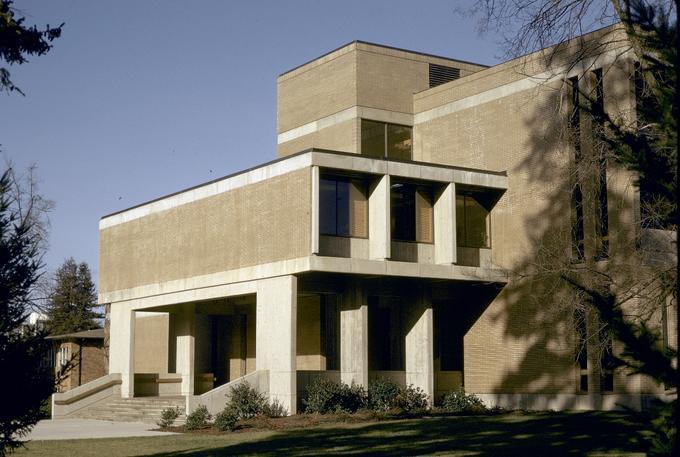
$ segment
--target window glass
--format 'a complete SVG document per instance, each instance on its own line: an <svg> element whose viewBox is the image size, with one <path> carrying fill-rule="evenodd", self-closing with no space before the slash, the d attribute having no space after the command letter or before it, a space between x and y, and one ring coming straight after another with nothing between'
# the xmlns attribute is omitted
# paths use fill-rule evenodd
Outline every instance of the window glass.
<svg viewBox="0 0 680 457"><path fill-rule="evenodd" d="M336 216L337 212L336 195L336 180L320 179L319 220L320 233L323 234L336 235L337 220Z"/></svg>
<svg viewBox="0 0 680 457"><path fill-rule="evenodd" d="M415 194L416 187L412 184L396 183L391 185L391 229L392 239L396 241L416 241L416 228L415 219L416 215Z"/></svg>
<svg viewBox="0 0 680 457"><path fill-rule="evenodd" d="M386 125L387 135L387 146L386 155L388 159L406 160L410 160L412 155L412 136L411 127L389 124Z"/></svg>
<svg viewBox="0 0 680 457"><path fill-rule="evenodd" d="M319 226L320 234L324 235L347 236L356 236L363 237L367 236L368 211L366 185L364 181L345 178L323 177L320 181L319 216Z"/></svg>
<svg viewBox="0 0 680 457"><path fill-rule="evenodd" d="M362 119L361 122L361 154L367 156L377 158L385 158L401 160L411 160L412 154L412 128L408 126L397 125Z"/></svg>
<svg viewBox="0 0 680 457"><path fill-rule="evenodd" d="M487 236L487 221L488 211L472 197L466 197L466 228L468 244L473 247L488 247Z"/></svg>
<svg viewBox="0 0 680 457"><path fill-rule="evenodd" d="M394 241L412 241L429 243L433 242L433 222L432 189L428 187L407 183L394 183L391 187L391 236Z"/></svg>
<svg viewBox="0 0 680 457"><path fill-rule="evenodd" d="M349 193L350 183L347 181L337 181L336 202L337 200L336 222L337 226L336 231L336 235L346 236L350 236L350 204Z"/></svg>
<svg viewBox="0 0 680 457"><path fill-rule="evenodd" d="M481 204L474 195L463 193L456 196L457 238L457 244L464 247L485 248L490 247L489 226L489 212L484 205Z"/></svg>
<svg viewBox="0 0 680 457"><path fill-rule="evenodd" d="M385 123L361 119L361 154L367 156L377 158L383 158L385 155Z"/></svg>

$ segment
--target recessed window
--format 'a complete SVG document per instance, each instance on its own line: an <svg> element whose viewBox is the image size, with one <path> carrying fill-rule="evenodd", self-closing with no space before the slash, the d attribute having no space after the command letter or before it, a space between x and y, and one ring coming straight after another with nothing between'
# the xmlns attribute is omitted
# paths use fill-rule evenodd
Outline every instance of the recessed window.
<svg viewBox="0 0 680 457"><path fill-rule="evenodd" d="M456 198L456 207L457 245L462 247L483 248L490 248L490 216L489 205L485 202L485 198L480 193L470 192L458 192Z"/></svg>
<svg viewBox="0 0 680 457"><path fill-rule="evenodd" d="M362 119L361 122L361 154L367 156L377 158L384 158L400 160L411 160L412 156L412 127Z"/></svg>
<svg viewBox="0 0 680 457"><path fill-rule="evenodd" d="M391 236L394 241L407 241L429 243L433 243L433 203L432 189L426 186L409 183L401 183L397 182L391 185Z"/></svg>
<svg viewBox="0 0 680 457"><path fill-rule="evenodd" d="M368 237L368 208L366 183L362 180L339 177L325 176L320 179L320 200L319 227L321 235Z"/></svg>

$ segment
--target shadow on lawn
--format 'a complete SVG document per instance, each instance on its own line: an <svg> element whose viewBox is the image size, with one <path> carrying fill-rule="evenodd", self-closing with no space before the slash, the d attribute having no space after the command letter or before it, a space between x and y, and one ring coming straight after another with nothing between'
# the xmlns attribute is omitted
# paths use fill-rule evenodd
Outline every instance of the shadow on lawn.
<svg viewBox="0 0 680 457"><path fill-rule="evenodd" d="M179 456L238 455L316 455L323 453L338 455L420 455L436 453L449 453L455 455L474 455L489 456L504 455L527 456L585 455L591 452L619 451L628 452L640 451L639 424L632 422L626 414L600 413L546 414L437 418L375 423L370 425L320 428L284 431L261 440L238 443L212 449L184 451L166 455Z"/></svg>

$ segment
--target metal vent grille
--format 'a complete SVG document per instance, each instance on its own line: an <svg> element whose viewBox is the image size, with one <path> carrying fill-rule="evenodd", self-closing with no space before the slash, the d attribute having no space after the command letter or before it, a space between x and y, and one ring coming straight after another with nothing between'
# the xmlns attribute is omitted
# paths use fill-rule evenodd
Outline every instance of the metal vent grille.
<svg viewBox="0 0 680 457"><path fill-rule="evenodd" d="M449 67L436 64L429 64L429 87L432 88L456 79L460 78L460 69L453 67Z"/></svg>

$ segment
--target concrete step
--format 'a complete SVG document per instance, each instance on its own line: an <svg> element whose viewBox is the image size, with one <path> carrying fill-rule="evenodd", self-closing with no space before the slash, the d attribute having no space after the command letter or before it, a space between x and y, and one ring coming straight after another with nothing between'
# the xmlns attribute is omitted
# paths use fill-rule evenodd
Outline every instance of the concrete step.
<svg viewBox="0 0 680 457"><path fill-rule="evenodd" d="M126 422L133 422L156 423L161 420L162 411L168 408L176 408L180 410L180 415L175 421L174 425L183 425L185 421L185 401L183 397L149 397L125 398L116 397L103 400L84 409L74 414L75 417Z"/></svg>

